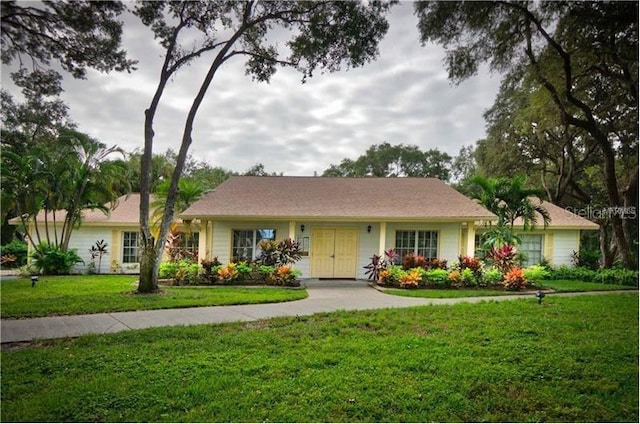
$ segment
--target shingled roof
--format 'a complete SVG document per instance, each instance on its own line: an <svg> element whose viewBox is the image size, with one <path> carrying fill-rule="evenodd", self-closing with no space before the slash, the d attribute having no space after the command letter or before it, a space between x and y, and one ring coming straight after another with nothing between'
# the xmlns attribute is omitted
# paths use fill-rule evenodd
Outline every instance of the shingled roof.
<svg viewBox="0 0 640 424"><path fill-rule="evenodd" d="M351 178L317 177L259 177L235 176L230 178L179 215L184 219L203 218L239 218L306 219L310 218L323 219L407 219L463 221L495 219L495 215L436 178Z"/></svg>
<svg viewBox="0 0 640 424"><path fill-rule="evenodd" d="M111 210L107 214L97 209L92 210L88 209L82 211L82 221L83 225L88 224L137 224L139 221L140 193L132 193L130 194L121 196L113 203L106 206ZM37 217L38 221L43 222L45 218L45 214L42 210ZM55 215L60 223L64 218L64 212L59 212ZM50 212L49 220L53 220ZM153 196L151 196L151 201L153 201Z"/></svg>
<svg viewBox="0 0 640 424"><path fill-rule="evenodd" d="M532 198L531 201L541 206L547 210L551 219L549 226L555 228L577 229L590 230L599 230L599 225L568 210L551 203ZM542 216L536 213L536 222L535 229L544 229L544 222ZM522 219L519 218L515 220L514 224L515 228L522 227L523 223Z"/></svg>

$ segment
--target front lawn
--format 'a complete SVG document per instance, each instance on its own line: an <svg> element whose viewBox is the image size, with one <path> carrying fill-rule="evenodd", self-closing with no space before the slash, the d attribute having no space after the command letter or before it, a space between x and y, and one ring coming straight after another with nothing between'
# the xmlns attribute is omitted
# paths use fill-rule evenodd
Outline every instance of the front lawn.
<svg viewBox="0 0 640 424"><path fill-rule="evenodd" d="M385 289L384 292L389 294L410 297L433 298L459 298L470 297L493 296L511 295L518 294L518 291L512 291L498 290L489 288L467 289ZM620 285L585 282L573 280L549 280L542 282L541 287L545 289L551 289L559 293L564 292L608 291L615 290L637 290L637 287ZM539 289L535 287L531 287L528 291L535 291Z"/></svg>
<svg viewBox="0 0 640 424"><path fill-rule="evenodd" d="M512 301L324 314L244 323L152 329L40 342L31 347L1 352L2 421L57 422L405 422L638 422L638 297L635 293L588 297L550 298L541 306L532 298Z"/></svg>
<svg viewBox="0 0 640 424"><path fill-rule="evenodd" d="M19 318L140 310L260 303L271 303L302 299L308 297L305 289L230 287L161 287L163 292L159 294L139 295L131 294L137 287L137 276L109 275L95 275L93 276L72 276L42 277L33 289L29 279L3 280L0 284L1 310L1 318Z"/></svg>

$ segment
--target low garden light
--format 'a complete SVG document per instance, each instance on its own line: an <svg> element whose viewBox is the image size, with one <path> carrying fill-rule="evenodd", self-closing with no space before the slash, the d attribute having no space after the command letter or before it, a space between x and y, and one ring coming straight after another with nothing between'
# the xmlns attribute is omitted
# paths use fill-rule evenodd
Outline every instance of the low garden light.
<svg viewBox="0 0 640 424"><path fill-rule="evenodd" d="M538 304L540 304L542 303L542 299L545 297L545 293L541 290L539 290L536 294L535 296L538 298Z"/></svg>
<svg viewBox="0 0 640 424"><path fill-rule="evenodd" d="M38 275L32 275L31 278L31 287L34 288L39 279Z"/></svg>

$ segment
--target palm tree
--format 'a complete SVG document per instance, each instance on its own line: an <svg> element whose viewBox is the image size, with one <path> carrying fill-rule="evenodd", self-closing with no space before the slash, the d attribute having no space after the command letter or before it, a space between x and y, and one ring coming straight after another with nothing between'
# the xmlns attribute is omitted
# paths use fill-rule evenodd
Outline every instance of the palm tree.
<svg viewBox="0 0 640 424"><path fill-rule="evenodd" d="M176 215L184 211L193 203L201 198L207 192L201 182L196 181L184 178L181 178L178 184L178 191L175 206L175 213ZM158 186L154 194L154 198L151 204L153 209L152 216L154 234L155 238L160 229L160 225L164 211L164 206L166 203L166 198L168 194L170 181L165 181Z"/></svg>
<svg viewBox="0 0 640 424"><path fill-rule="evenodd" d="M69 154L69 181L67 199L64 209L66 214L63 224L62 235L60 243L63 250L67 250L72 230L80 223L82 210L89 209L98 209L108 214L108 204L114 205L114 201L118 198L122 191L128 191L127 165L123 160L109 160L112 155L121 155L124 159L124 151L116 146L108 147L85 134L72 130L67 130L62 132L58 140L59 144L63 145Z"/></svg>
<svg viewBox="0 0 640 424"><path fill-rule="evenodd" d="M58 246L63 252L67 250L71 234L81 221L81 212L85 209L98 209L108 213L107 205L113 202L124 191L128 191L127 167L124 161L108 160L111 154L121 154L122 150L114 146L109 148L85 134L69 129L63 129L55 140L36 144L17 143L4 148L2 157L3 217L11 213L19 217L28 232L27 221L35 221L38 214L44 210L44 234L40 234L39 225L35 224L35 234L28 234L33 247L44 241L49 245ZM62 224L60 234L56 225L60 218ZM63 211L63 217L57 216L56 211Z"/></svg>
<svg viewBox="0 0 640 424"><path fill-rule="evenodd" d="M541 200L544 195L544 190L526 188L526 177L518 174L512 178L485 178L478 175L471 180L480 188L480 192L475 196L476 200L486 208L498 216L498 226L509 226L513 232L515 221L519 218L523 221L523 230L532 230L537 223L538 215L542 216L544 227L550 223L550 216L548 211L533 199Z"/></svg>

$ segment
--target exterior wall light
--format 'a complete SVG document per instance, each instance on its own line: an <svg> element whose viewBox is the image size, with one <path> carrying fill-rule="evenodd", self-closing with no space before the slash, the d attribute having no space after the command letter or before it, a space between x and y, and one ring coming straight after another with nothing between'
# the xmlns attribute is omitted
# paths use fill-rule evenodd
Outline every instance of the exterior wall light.
<svg viewBox="0 0 640 424"><path fill-rule="evenodd" d="M370 233L372 228L371 224L370 226L369 224L367 227L367 232Z"/></svg>
<svg viewBox="0 0 640 424"><path fill-rule="evenodd" d="M303 233L305 230L305 225L303 224L301 224L300 227L301 232Z"/></svg>

